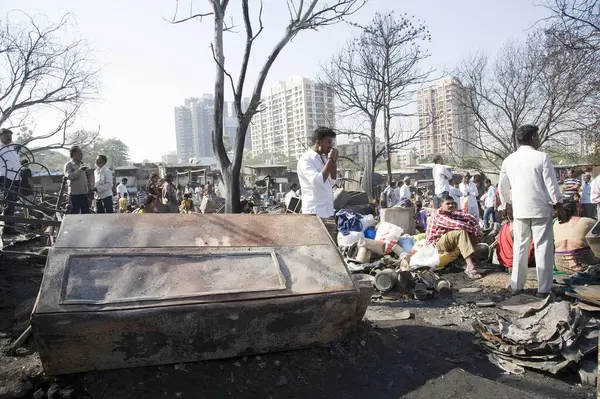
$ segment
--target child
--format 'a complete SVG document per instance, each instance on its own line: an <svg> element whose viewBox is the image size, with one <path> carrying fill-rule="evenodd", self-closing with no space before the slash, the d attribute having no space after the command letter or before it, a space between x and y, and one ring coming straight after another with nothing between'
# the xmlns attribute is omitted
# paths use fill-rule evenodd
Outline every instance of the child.
<svg viewBox="0 0 600 399"><path fill-rule="evenodd" d="M183 195L183 199L181 202L181 209L180 213L192 213L194 208L193 207L193 202L190 198L190 194L185 194Z"/></svg>
<svg viewBox="0 0 600 399"><path fill-rule="evenodd" d="M125 213L127 212L128 198L128 194L125 192L119 200L119 213Z"/></svg>
<svg viewBox="0 0 600 399"><path fill-rule="evenodd" d="M147 196L144 203L141 207L133 212L134 213L156 213L156 204L157 200L156 197L152 196Z"/></svg>

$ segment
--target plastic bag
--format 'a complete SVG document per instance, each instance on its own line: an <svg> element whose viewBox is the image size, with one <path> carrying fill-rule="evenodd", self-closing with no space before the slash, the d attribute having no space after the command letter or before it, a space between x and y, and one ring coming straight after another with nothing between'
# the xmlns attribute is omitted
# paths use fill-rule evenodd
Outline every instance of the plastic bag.
<svg viewBox="0 0 600 399"><path fill-rule="evenodd" d="M344 246L350 246L355 243L358 243L359 239L363 236L363 233L359 232L354 232L352 231L348 233L350 234L344 235L340 232L338 233L337 238L337 243L339 247Z"/></svg>
<svg viewBox="0 0 600 399"><path fill-rule="evenodd" d="M413 254L410 260L411 271L422 267L427 267L431 269L435 269L439 264L440 259L439 254L435 245L429 244L421 247Z"/></svg>
<svg viewBox="0 0 600 399"><path fill-rule="evenodd" d="M374 226L375 224L374 216L372 215L364 215L360 217L360 219L362 226L363 231L364 231L369 228Z"/></svg>
<svg viewBox="0 0 600 399"><path fill-rule="evenodd" d="M414 245L414 241L412 237L410 236L404 236L399 239L399 245L402 247L404 252L410 253Z"/></svg>
<svg viewBox="0 0 600 399"><path fill-rule="evenodd" d="M382 241L385 243L385 253L388 254L391 252L393 245L397 244L404 231L402 228L391 223L387 222L383 222L378 225L375 240Z"/></svg>

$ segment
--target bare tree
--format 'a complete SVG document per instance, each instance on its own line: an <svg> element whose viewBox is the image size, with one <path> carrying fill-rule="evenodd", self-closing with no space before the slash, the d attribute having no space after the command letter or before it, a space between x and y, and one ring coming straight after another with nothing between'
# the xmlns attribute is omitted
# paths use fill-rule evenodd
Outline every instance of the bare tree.
<svg viewBox="0 0 600 399"><path fill-rule="evenodd" d="M462 111L472 123L468 128L473 132L475 137L453 134L453 139L467 141L482 155L484 161L497 167L503 159L518 148L513 132L522 124L531 123L539 126L541 142L549 144L565 135L585 132L593 120L585 111L591 106L596 95L595 84L598 78L598 65L589 54L576 51L565 51L554 46L552 37L541 33L533 33L524 43L510 42L492 59L482 52L462 62L455 73L465 89L459 97Z"/></svg>
<svg viewBox="0 0 600 399"><path fill-rule="evenodd" d="M84 102L94 97L98 90L97 72L94 68L84 41L78 40L65 44L60 41L72 19L68 14L62 17L57 23L41 22L18 10L9 13L5 19L0 21L0 127L17 128L25 127L33 133L21 144L30 145L34 141L51 139L59 136L59 142L47 148L62 148L68 140L67 129L73 125L76 115ZM59 121L56 127L40 134L35 131L35 115L41 112L46 112L45 117L49 115L57 116ZM11 17L17 17L20 13L24 22L15 22Z"/></svg>
<svg viewBox="0 0 600 399"><path fill-rule="evenodd" d="M306 30L317 30L323 27L334 24L353 14L365 4L367 0L336 0L329 2L314 0L287 0L289 21L282 35L264 61L255 83L247 109L242 108L243 91L246 81L249 61L251 57L254 42L264 30L262 18L262 0L258 13L258 23L253 23L251 19L249 0L241 0L241 8L246 39L240 70L236 82L233 76L225 67L224 41L223 33L231 30L231 26L227 26L226 21L229 0L209 0L211 10L201 13L192 13L183 19L177 19L177 10L171 23L179 23L194 19L200 19L212 16L214 27L211 48L216 65L213 146L222 176L226 195L226 212L237 212L240 208L240 176L246 133L252 118L258 111L263 87L268 74L273 64L286 45L300 32ZM233 159L232 161L227 154L223 137L223 114L225 83L227 79L234 94L234 106L238 122Z"/></svg>
<svg viewBox="0 0 600 399"><path fill-rule="evenodd" d="M414 89L426 81L431 71L420 70L420 64L429 54L421 47L422 43L430 41L430 35L426 26L420 21L406 15L396 18L393 13L383 14L377 13L368 26L355 25L361 29L361 35L352 41L323 68L324 80L331 85L336 93L339 105L339 111L345 116L358 119L360 124L366 124L368 128L367 132L355 130L342 132L346 134L365 137L371 142L371 161L373 169L378 159L383 156L386 161L389 179L391 182L391 152L408 145L418 136L418 132L406 135L407 131L390 132L391 119L397 116L411 116L401 111L414 99ZM383 151L377 150L376 128L382 120L385 146Z"/></svg>
<svg viewBox="0 0 600 399"><path fill-rule="evenodd" d="M547 0L545 7L551 11L551 15L543 21L550 23L547 31L564 46L574 49L598 52L600 49L600 0Z"/></svg>

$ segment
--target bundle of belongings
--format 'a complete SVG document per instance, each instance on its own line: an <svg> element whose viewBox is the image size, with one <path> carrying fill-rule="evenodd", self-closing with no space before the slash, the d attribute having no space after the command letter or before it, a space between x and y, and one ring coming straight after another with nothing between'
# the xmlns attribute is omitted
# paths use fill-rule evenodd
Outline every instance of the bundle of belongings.
<svg viewBox="0 0 600 399"><path fill-rule="evenodd" d="M552 303L549 299L540 302L538 306L530 306L524 314L509 319L496 314L496 320L477 320L472 324L478 336L477 342L481 349L488 353L488 358L491 362L507 372L515 374L523 374L526 368L547 371L554 374L571 364L578 364L586 355L595 351L598 345L599 330L600 324L596 319L585 316L580 309L571 306L570 302L565 301Z"/></svg>

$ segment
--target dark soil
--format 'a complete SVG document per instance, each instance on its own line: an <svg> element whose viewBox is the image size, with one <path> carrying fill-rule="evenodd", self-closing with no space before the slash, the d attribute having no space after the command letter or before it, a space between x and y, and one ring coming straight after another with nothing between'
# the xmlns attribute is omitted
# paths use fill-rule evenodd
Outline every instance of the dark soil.
<svg viewBox="0 0 600 399"><path fill-rule="evenodd" d="M0 397L73 398L293 398L440 398L592 398L593 390L579 387L574 372L553 376L529 371L522 377L507 376L489 362L473 343L474 334L468 328L468 316L465 324L449 327L436 327L423 320L427 317L444 315L458 306L452 298L441 298L420 302L396 299L375 301L367 316L381 311L392 312L410 309L415 316L410 320L365 321L344 339L322 347L235 359L85 373L50 380L45 377L31 339L14 357L5 355L9 345L27 326L27 320L42 277L43 266L24 260L10 260L2 258L0 265ZM459 273L450 276L457 285L470 283Z"/></svg>

